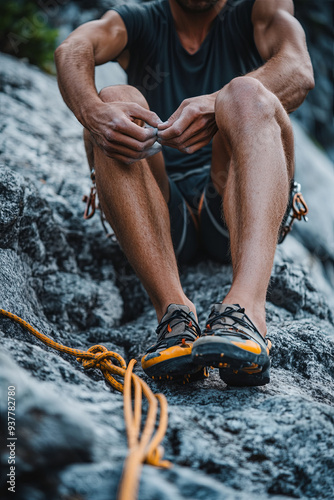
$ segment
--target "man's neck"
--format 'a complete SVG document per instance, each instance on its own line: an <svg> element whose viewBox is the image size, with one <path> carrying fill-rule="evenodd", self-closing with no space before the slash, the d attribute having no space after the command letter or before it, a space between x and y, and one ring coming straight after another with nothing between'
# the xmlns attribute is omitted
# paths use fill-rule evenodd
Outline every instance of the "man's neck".
<svg viewBox="0 0 334 500"><path fill-rule="evenodd" d="M228 0L219 0L215 6L208 10L203 12L191 11L183 9L177 2L177 0L169 0L170 6L176 29L180 39L181 43L186 50L191 53L195 53L200 47L208 33L213 22L227 1Z"/></svg>

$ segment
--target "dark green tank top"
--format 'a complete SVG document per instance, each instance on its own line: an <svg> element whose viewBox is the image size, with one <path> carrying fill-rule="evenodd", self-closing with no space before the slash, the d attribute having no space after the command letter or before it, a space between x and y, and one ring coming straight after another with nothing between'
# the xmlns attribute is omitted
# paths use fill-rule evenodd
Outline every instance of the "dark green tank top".
<svg viewBox="0 0 334 500"><path fill-rule="evenodd" d="M114 8L121 16L125 24L128 35L127 49L130 53L130 61L127 71L128 83L138 88L145 96L151 109L157 113L161 120L166 121L185 98L212 93L217 91L234 78L248 73L263 64L254 42L251 14L255 0L229 0L214 20L210 30L200 48L195 54L191 55L183 48L176 31L168 0L156 0L148 3L122 5ZM211 144L208 145L192 155L186 155L173 148L164 147L163 152L168 174L196 169L211 163Z"/></svg>

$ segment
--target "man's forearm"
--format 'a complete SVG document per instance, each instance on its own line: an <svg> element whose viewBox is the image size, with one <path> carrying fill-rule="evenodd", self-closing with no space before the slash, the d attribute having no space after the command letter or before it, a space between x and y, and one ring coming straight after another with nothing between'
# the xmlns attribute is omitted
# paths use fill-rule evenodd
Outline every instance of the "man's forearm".
<svg viewBox="0 0 334 500"><path fill-rule="evenodd" d="M280 54L277 54L262 66L256 70L247 75L257 79L269 90L277 96L288 113L290 113L297 109L302 103L310 90L314 87L313 71L310 61L306 60L302 62L287 58Z"/></svg>
<svg viewBox="0 0 334 500"><path fill-rule="evenodd" d="M314 87L313 70L306 43L305 34L302 27L294 15L293 0L255 0L252 12L252 20L254 31L254 40L259 53L264 61L266 61L264 65L247 75L258 80L278 98L287 112L291 113L301 105L309 91Z"/></svg>
<svg viewBox="0 0 334 500"><path fill-rule="evenodd" d="M63 99L79 121L85 126L87 113L96 104L101 103L95 85L95 65L93 48L91 44L81 41L71 40L62 44L55 52L55 61L57 69L58 79L58 83Z"/></svg>

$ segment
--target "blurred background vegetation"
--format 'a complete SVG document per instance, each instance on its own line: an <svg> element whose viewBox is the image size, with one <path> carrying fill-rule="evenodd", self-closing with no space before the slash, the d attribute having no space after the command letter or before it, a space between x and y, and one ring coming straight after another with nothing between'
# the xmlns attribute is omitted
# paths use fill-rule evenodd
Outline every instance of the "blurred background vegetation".
<svg viewBox="0 0 334 500"><path fill-rule="evenodd" d="M50 18L45 11L42 10L37 0L2 0L0 4L0 51L13 55L19 58L27 58L29 62L36 65L49 72L53 72L53 53L57 45L58 31L50 22Z"/></svg>

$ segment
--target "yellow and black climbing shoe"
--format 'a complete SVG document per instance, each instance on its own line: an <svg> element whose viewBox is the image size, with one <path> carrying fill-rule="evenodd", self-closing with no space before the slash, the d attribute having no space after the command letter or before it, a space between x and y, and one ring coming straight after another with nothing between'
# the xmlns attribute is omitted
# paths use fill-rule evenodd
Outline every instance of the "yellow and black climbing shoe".
<svg viewBox="0 0 334 500"><path fill-rule="evenodd" d="M263 337L245 313L245 310L236 304L230 305L219 303L213 305L203 336L194 343L192 351L192 360L200 365L219 367L221 379L230 386L261 386L270 383L270 363L269 351L272 343Z"/></svg>
<svg viewBox="0 0 334 500"><path fill-rule="evenodd" d="M141 361L143 370L154 380L167 380L182 379L185 381L201 378L206 372L202 366L192 361L191 353L193 342L202 334L193 314L188 307L184 305L170 304L167 309L158 326L156 332L158 336L157 343L151 346L146 352Z"/></svg>

